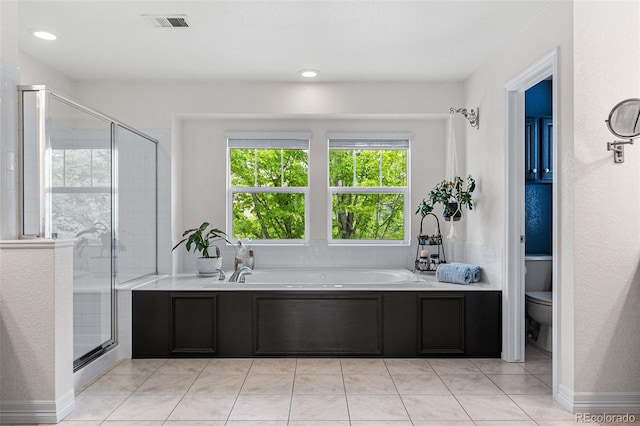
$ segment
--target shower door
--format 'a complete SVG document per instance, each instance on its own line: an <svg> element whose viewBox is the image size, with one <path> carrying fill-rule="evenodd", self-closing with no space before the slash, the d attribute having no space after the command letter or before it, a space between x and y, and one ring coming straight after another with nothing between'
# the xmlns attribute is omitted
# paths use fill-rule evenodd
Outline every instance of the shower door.
<svg viewBox="0 0 640 426"><path fill-rule="evenodd" d="M117 343L116 284L157 273L157 140L98 112L82 106L41 86L20 86L21 115L21 238L46 238L75 239L73 298L74 370L81 368Z"/></svg>
<svg viewBox="0 0 640 426"><path fill-rule="evenodd" d="M21 88L22 183L21 188L22 213L21 238L34 238L75 239L73 297L74 369L78 369L116 341L114 273L113 256L114 249L115 163L112 121L105 117L44 89L43 85Z"/></svg>
<svg viewBox="0 0 640 426"><path fill-rule="evenodd" d="M50 186L47 190L50 194L49 214L52 236L64 239L76 238L74 261L74 365L78 366L88 357L115 342L114 305L113 235L114 225L114 154L111 122L84 109L52 95L49 100Z"/></svg>

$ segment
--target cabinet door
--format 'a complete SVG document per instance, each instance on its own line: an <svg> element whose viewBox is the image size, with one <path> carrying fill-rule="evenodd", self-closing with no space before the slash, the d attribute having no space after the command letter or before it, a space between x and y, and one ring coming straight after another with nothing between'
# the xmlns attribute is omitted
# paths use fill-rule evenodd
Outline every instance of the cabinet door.
<svg viewBox="0 0 640 426"><path fill-rule="evenodd" d="M268 295L254 297L254 319L255 355L281 355L304 354L329 355L353 354L366 355L382 355L382 295L355 294L307 295L286 294L274 296Z"/></svg>
<svg viewBox="0 0 640 426"><path fill-rule="evenodd" d="M419 305L419 317L418 350L419 354L465 354L465 346L464 330L465 324L465 295L434 292L430 294L418 295Z"/></svg>
<svg viewBox="0 0 640 426"><path fill-rule="evenodd" d="M540 162L540 179L548 181L552 180L553 174L552 166L553 162L552 160L553 146L553 122L551 118L543 118L541 121L541 127Z"/></svg>
<svg viewBox="0 0 640 426"><path fill-rule="evenodd" d="M171 293L171 344L170 349L171 355L185 356L212 355L216 353L216 295L209 293Z"/></svg>
<svg viewBox="0 0 640 426"><path fill-rule="evenodd" d="M540 178L539 163L540 161L539 156L540 152L539 125L539 121L537 118L527 117L525 121L525 175L527 180L536 180Z"/></svg>

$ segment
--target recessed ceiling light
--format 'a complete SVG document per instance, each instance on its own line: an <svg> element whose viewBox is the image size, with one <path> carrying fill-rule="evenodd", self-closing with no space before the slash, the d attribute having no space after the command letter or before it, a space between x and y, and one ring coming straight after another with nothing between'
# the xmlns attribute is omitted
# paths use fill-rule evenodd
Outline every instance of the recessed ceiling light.
<svg viewBox="0 0 640 426"><path fill-rule="evenodd" d="M313 78L318 76L319 72L320 71L309 69L304 69L306 70L301 70L299 73L302 77L307 78Z"/></svg>
<svg viewBox="0 0 640 426"><path fill-rule="evenodd" d="M37 29L34 29L30 30L34 36L44 40L56 40L57 38L58 37L54 34L50 32L42 30Z"/></svg>

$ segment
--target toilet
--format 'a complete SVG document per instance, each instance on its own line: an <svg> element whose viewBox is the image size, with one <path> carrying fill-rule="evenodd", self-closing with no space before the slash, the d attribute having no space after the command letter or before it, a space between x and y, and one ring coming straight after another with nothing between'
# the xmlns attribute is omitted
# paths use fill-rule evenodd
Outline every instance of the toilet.
<svg viewBox="0 0 640 426"><path fill-rule="evenodd" d="M529 325L527 331L529 341L538 347L548 352L552 352L552 256L525 256L525 265L526 269L525 278L525 306L526 314L529 320ZM536 337L534 332L539 326L539 330Z"/></svg>

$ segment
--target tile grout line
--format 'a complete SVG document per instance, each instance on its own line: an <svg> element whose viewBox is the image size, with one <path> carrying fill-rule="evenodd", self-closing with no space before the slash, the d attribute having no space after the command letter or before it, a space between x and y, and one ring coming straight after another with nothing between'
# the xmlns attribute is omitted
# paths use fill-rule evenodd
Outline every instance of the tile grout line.
<svg viewBox="0 0 640 426"><path fill-rule="evenodd" d="M476 363L471 360L472 363L480 370L482 374L484 374L486 378L499 388L503 394L509 398L530 420L535 422L531 416L521 407L513 400L509 394L508 394L487 375Z"/></svg>
<svg viewBox="0 0 640 426"><path fill-rule="evenodd" d="M352 421L351 418L351 414L349 404L349 400L347 394L346 385L344 375L344 371L342 363L343 358L338 358L338 359L340 366L340 372L343 388L346 406L347 408L347 415L349 424L350 426Z"/></svg>
<svg viewBox="0 0 640 426"><path fill-rule="evenodd" d="M293 377L293 381L291 389L291 394L289 403L289 407L287 419L287 426L291 421L291 413L293 405L293 399L295 384L297 374L298 364L298 358L295 358L295 365Z"/></svg>
<svg viewBox="0 0 640 426"><path fill-rule="evenodd" d="M256 358L249 358L251 359L251 363L249 367L245 373L244 378L237 393L235 397L234 402L231 407L225 421L225 426L230 420L230 418L233 411L237 403L237 401L245 384L250 372L253 367L255 359Z"/></svg>
<svg viewBox="0 0 640 426"><path fill-rule="evenodd" d="M405 410L406 415L413 425L413 420L410 415L407 408L404 400L397 387L390 370L385 358L382 359L388 374L391 380L398 396ZM430 364L429 364L427 360L427 364L431 367Z"/></svg>
<svg viewBox="0 0 640 426"><path fill-rule="evenodd" d="M178 402L175 406L167 416L165 420L163 421L163 425L166 423L177 408L184 399L184 398L195 382L202 374L204 370L209 363L211 361L207 361L207 362L204 366L200 372L196 377L193 382L184 393L180 398Z"/></svg>
<svg viewBox="0 0 640 426"><path fill-rule="evenodd" d="M157 372L160 367L166 363L165 359L149 376L149 377L132 391L124 400L107 415L105 419L101 421L101 424L108 421L109 417L112 415L129 400L142 385ZM106 376L110 372L117 367L118 363L111 369L107 372L102 375L99 379Z"/></svg>
<svg viewBox="0 0 640 426"><path fill-rule="evenodd" d="M434 371L438 377L450 393L450 394L455 400L459 405L467 416L474 424L475 426L476 422L471 416L451 389L447 383L443 380L441 376L433 366L431 366ZM469 361L476 367L482 374L482 372L473 361Z"/></svg>

